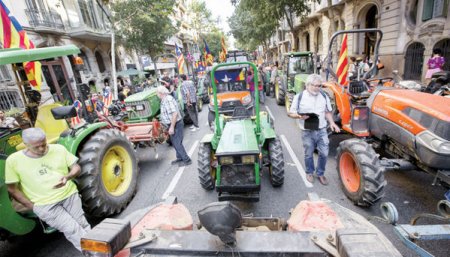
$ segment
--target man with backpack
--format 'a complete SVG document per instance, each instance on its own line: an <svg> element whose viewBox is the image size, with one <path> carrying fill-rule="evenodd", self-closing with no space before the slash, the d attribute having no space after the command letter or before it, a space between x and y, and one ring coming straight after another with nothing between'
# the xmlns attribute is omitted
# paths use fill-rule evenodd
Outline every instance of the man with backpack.
<svg viewBox="0 0 450 257"><path fill-rule="evenodd" d="M302 131L302 142L303 142L307 180L313 184L315 171L319 181L323 185L329 184L324 174L329 148L329 143L327 129L327 121L332 131L336 132L340 132L340 128L335 123L331 114L332 109L329 97L321 90L323 81L320 75L314 74L310 74L306 80L306 89L295 96L292 103L288 116L295 119L299 119L299 124ZM313 154L316 147L319 154L317 168L315 168Z"/></svg>

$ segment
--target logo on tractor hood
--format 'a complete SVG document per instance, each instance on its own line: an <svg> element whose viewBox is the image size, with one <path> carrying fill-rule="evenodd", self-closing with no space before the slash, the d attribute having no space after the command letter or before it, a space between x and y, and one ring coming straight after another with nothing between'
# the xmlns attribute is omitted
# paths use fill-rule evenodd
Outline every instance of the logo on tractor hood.
<svg viewBox="0 0 450 257"><path fill-rule="evenodd" d="M388 114L388 111L380 107L376 106L374 107L374 111L384 116L388 116L389 112Z"/></svg>

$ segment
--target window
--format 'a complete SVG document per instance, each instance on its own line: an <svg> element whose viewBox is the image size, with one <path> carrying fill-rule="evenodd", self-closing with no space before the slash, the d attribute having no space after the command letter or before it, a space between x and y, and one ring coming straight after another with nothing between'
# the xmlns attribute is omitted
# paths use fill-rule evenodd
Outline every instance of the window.
<svg viewBox="0 0 450 257"><path fill-rule="evenodd" d="M11 80L11 76L8 69L6 65L0 65L0 82L12 81Z"/></svg>
<svg viewBox="0 0 450 257"><path fill-rule="evenodd" d="M422 21L426 21L435 18L441 17L445 17L447 16L449 0L426 0L428 1L424 1L422 17Z"/></svg>
<svg viewBox="0 0 450 257"><path fill-rule="evenodd" d="M98 65L99 71L102 73L106 70L105 67L103 60L103 58L101 54L97 51L95 53L95 57Z"/></svg>
<svg viewBox="0 0 450 257"><path fill-rule="evenodd" d="M80 10L84 23L88 26L92 28L99 28L95 15L94 10L94 6L91 0L78 0Z"/></svg>
<svg viewBox="0 0 450 257"><path fill-rule="evenodd" d="M430 131L434 133L438 136L446 140L450 140L450 122L442 120L440 120L428 114L416 109L408 107L402 111L411 118L426 128Z"/></svg>
<svg viewBox="0 0 450 257"><path fill-rule="evenodd" d="M18 108L23 108L23 104L19 95L18 91L14 90L2 90L4 91L0 91L0 109L3 110L8 110L15 107Z"/></svg>

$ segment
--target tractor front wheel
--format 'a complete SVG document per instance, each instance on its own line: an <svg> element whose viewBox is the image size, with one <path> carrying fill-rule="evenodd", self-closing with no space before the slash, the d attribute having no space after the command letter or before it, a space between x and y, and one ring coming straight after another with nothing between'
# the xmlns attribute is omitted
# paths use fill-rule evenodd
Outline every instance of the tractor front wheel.
<svg viewBox="0 0 450 257"><path fill-rule="evenodd" d="M124 209L134 196L137 186L138 165L133 146L124 134L118 130L114 129L102 129L96 133L83 145L82 149L79 153L79 163L81 167L81 173L77 179L78 188L82 198L84 210L89 214L96 217L104 217L118 213Z"/></svg>
<svg viewBox="0 0 450 257"><path fill-rule="evenodd" d="M364 141L357 139L349 139L341 142L337 150L337 168L341 183L341 186L346 196L356 204L362 206L370 206L383 197L386 183L384 176L383 170L380 165L377 155L372 147Z"/></svg>
<svg viewBox="0 0 450 257"><path fill-rule="evenodd" d="M198 166L199 178L201 186L206 190L210 190L214 189L215 185L215 180L214 182L215 174L215 169L212 167L211 162L213 162L211 145L208 143L204 143L200 145L198 153Z"/></svg>
<svg viewBox="0 0 450 257"><path fill-rule="evenodd" d="M270 176L271 183L273 187L278 187L284 184L284 158L281 143L278 138L271 140L269 143L269 152L270 164L269 168Z"/></svg>

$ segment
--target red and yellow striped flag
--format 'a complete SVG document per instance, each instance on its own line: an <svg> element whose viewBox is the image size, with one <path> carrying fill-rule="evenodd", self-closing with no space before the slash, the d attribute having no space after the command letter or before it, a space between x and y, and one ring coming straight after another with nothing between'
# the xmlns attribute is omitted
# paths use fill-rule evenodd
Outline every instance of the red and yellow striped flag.
<svg viewBox="0 0 450 257"><path fill-rule="evenodd" d="M345 34L342 41L341 49L338 63L337 68L336 74L338 78L338 82L340 85L347 86L348 84L347 78L348 74L348 53L347 38L347 34Z"/></svg>
<svg viewBox="0 0 450 257"><path fill-rule="evenodd" d="M175 50L177 57L178 73L180 74L184 74L184 65L185 63L184 56L177 44L175 44Z"/></svg>
<svg viewBox="0 0 450 257"><path fill-rule="evenodd" d="M35 48L35 47L31 40L29 40L27 35L25 31L15 18L10 12L4 3L0 0L0 41L4 48L14 48L31 49ZM35 89L40 90L42 79L42 73L41 66L40 62L26 62L22 65L24 65L25 72L29 82Z"/></svg>

